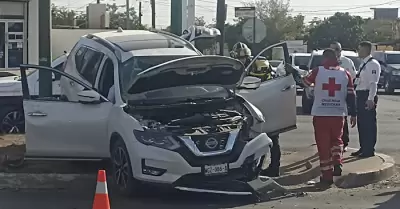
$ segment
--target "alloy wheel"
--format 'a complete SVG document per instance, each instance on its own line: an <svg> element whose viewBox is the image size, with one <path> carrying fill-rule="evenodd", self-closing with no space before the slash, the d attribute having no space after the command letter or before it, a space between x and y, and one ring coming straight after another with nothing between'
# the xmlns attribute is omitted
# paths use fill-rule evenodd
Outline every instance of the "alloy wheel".
<svg viewBox="0 0 400 209"><path fill-rule="evenodd" d="M117 147L114 151L112 162L115 179L117 185L121 187L126 188L128 187L129 171L130 167L129 164L128 155L125 150L121 147Z"/></svg>
<svg viewBox="0 0 400 209"><path fill-rule="evenodd" d="M23 112L18 110L14 110L14 111L9 112L6 114L1 122L0 127L0 132L10 134L16 134L21 133L24 131L24 127L25 123L24 116Z"/></svg>

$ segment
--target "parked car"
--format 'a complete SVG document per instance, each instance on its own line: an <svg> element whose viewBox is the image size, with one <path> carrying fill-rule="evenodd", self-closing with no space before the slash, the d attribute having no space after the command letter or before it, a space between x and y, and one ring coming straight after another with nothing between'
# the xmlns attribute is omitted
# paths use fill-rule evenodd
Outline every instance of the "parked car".
<svg viewBox="0 0 400 209"><path fill-rule="evenodd" d="M17 72L15 75L0 78L0 133L23 133L25 130L24 118L22 102L22 96L21 79ZM27 77L30 87L30 95L39 95L39 70L34 70L29 72L28 73ZM56 69L61 70L64 63L67 58L68 54L67 53L55 59L52 63L52 67ZM59 77L53 77L53 92L56 94L60 94Z"/></svg>
<svg viewBox="0 0 400 209"><path fill-rule="evenodd" d="M180 190L200 192L235 194L250 194L248 185L241 184L257 179L271 142L266 133L280 133L296 128L296 112L294 78L290 75L260 83L260 79L253 77L244 77L247 70L240 61L224 56L204 56L188 42L174 35L157 30L145 31L137 30L127 31L119 30L86 35L81 38L69 54L63 72L43 67L23 66L21 70L33 67L61 74L61 95L52 98L30 97L28 87L23 81L24 95L24 109L26 120L26 158L31 159L72 160L92 160L111 159L113 181L121 194L138 194L146 183L164 184ZM266 50L276 46L287 46L283 43L268 47Z"/></svg>
<svg viewBox="0 0 400 209"><path fill-rule="evenodd" d="M381 71L379 83L379 87L384 89L385 93L392 94L396 91L394 90L400 88L400 51L376 51L372 53L372 56L380 63L381 67Z"/></svg>
<svg viewBox="0 0 400 209"><path fill-rule="evenodd" d="M304 88L302 96L302 110L304 114L310 114L311 112L314 99L313 86ZM322 56L323 50L316 50L311 53L311 57L307 66L300 66L301 69L308 71L317 67L320 66L323 58ZM356 71L358 71L358 69L361 63L357 53L353 51L345 51L343 50L341 55L351 59L356 67Z"/></svg>

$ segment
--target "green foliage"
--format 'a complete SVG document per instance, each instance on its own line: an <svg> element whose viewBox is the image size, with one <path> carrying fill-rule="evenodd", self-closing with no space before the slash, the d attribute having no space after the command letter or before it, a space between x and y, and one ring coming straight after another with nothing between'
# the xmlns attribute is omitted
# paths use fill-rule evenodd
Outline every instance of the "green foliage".
<svg viewBox="0 0 400 209"><path fill-rule="evenodd" d="M355 49L360 42L364 39L364 30L363 25L365 21L359 16L352 16L348 13L336 13L336 14L322 21L315 20L310 26L308 32L309 30L308 45L309 49L329 47L330 43L334 41L339 41L342 45L343 48L348 48Z"/></svg>
<svg viewBox="0 0 400 209"><path fill-rule="evenodd" d="M80 28L87 28L87 17L85 13L72 10L65 7L59 7L53 4L52 5L52 22L53 28L70 28L74 25L74 21L76 21L76 26ZM119 6L114 3L112 4L107 4L107 9L110 13L110 28L115 29L119 27L126 28L126 11L124 10L125 6ZM128 29L146 29L146 27L140 24L135 8L131 7L129 11L129 22Z"/></svg>
<svg viewBox="0 0 400 209"><path fill-rule="evenodd" d="M262 50L265 46L276 43L280 42L282 40L289 40L302 39L304 35L305 30L304 21L304 16L300 15L295 16L291 16L290 13L291 12L289 2L288 0L257 0L254 2L244 3L244 6L255 6L256 10L256 17L265 23L267 30L267 35L265 39L261 43L256 45L253 49L255 49L254 54L258 51ZM246 20L243 19L238 19L236 24L233 25L229 24L226 25L226 41L230 48L238 41L246 42L242 36L242 26ZM251 47L251 42L247 44Z"/></svg>

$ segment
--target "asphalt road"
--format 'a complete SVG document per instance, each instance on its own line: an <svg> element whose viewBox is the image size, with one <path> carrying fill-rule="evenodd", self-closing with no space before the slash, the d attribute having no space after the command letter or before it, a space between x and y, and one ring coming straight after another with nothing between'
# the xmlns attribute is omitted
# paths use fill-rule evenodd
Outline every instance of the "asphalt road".
<svg viewBox="0 0 400 209"><path fill-rule="evenodd" d="M168 191L158 191L143 197L132 199L123 198L113 194L111 189L111 208L114 209L136 208L145 209L161 208L170 209L190 208L194 209L199 208L206 209L229 208L270 208L285 209L289 208L312 209L336 209L340 208L361 209L377 208L378 209L390 209L397 208L400 203L400 179L398 175L389 181L360 188L344 190L335 188L319 192L304 190L308 192L305 196L299 197L277 197L270 200L263 200L261 203L253 204L249 198L243 198L209 195L181 193L176 193ZM61 209L82 209L91 208L94 194L94 188L88 188L84 190L72 191L40 190L42 191L22 190L15 191L5 190L0 191L0 209L22 209L31 208L52 209L56 208ZM400 146L399 142L400 130L400 92L396 95L380 95L378 108L379 140L377 146L377 151L385 153L394 156L397 162L400 162ZM297 150L310 145L314 143L313 134L313 129L310 116L298 115L298 129L281 135L281 142L282 149L289 150ZM351 147L358 148L358 141L356 128L351 131ZM302 99L298 97L298 103Z"/></svg>

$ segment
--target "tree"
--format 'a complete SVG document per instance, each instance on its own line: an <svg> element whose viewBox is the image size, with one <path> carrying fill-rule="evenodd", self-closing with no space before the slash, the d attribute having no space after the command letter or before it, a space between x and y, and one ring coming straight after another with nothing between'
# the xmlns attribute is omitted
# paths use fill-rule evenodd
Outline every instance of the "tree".
<svg viewBox="0 0 400 209"><path fill-rule="evenodd" d="M119 27L126 28L126 11L124 10L121 11L120 8L126 6L118 6L118 5L114 3L112 4L107 4L107 9L110 13L110 28L115 29ZM129 10L129 22L128 29L146 29L146 27L140 24L139 21L138 17L136 13L135 8L131 7Z"/></svg>
<svg viewBox="0 0 400 209"><path fill-rule="evenodd" d="M52 22L53 28L69 28L74 26L74 22L80 28L87 28L87 15L84 13L71 10L65 7L59 7L52 3ZM119 6L115 4L107 4L107 9L110 13L110 28L115 29L119 27L126 28L126 10L120 8L125 8L125 6ZM138 17L136 13L135 8L131 7L129 11L129 25L128 29L146 29L146 27L140 24Z"/></svg>
<svg viewBox="0 0 400 209"><path fill-rule="evenodd" d="M309 29L308 45L310 49L328 47L331 42L335 41L339 41L342 45L343 48L348 48L355 49L360 42L364 39L364 31L363 27L364 21L360 16L352 16L348 13L335 13L334 15L320 22L315 22Z"/></svg>
<svg viewBox="0 0 400 209"><path fill-rule="evenodd" d="M393 22L389 20L380 20L366 19L365 22L362 27L363 27L365 35L364 39L373 42L381 42L388 41L393 39L394 32L393 27Z"/></svg>
<svg viewBox="0 0 400 209"><path fill-rule="evenodd" d="M254 47L256 51L262 50L266 45L268 45L280 42L282 40L290 40L299 39L303 38L305 30L304 21L304 16L300 15L295 16L291 16L290 13L291 12L289 2L288 0L257 0L254 2L244 3L244 6L254 6L256 9L256 17L262 21L263 21L266 26L267 30L267 35L264 41ZM228 25L226 31L226 39L229 46L232 47L235 42L244 40L241 34L241 28L245 21L244 19L239 19L236 25Z"/></svg>

